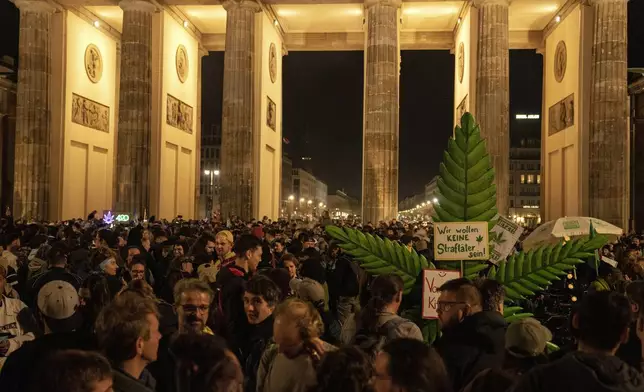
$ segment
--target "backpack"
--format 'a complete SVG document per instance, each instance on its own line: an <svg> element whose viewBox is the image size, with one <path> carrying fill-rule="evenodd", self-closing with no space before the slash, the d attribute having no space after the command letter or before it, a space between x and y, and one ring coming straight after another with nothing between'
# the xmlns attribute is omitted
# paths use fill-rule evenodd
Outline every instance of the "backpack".
<svg viewBox="0 0 644 392"><path fill-rule="evenodd" d="M396 317L389 320L379 327L375 333L362 329L358 331L352 341L352 345L357 346L367 354L373 358L380 351L385 344L397 337L394 333L398 327L408 321L401 317Z"/></svg>

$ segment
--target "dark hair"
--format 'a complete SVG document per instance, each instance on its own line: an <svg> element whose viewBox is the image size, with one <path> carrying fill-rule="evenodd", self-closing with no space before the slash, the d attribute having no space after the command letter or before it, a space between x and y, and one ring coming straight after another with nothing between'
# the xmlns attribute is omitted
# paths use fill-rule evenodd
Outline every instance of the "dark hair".
<svg viewBox="0 0 644 392"><path fill-rule="evenodd" d="M482 278L476 280L474 283L479 290L482 298L482 310L487 311L497 311L502 303L504 302L505 294L505 290L502 284L495 280L491 279Z"/></svg>
<svg viewBox="0 0 644 392"><path fill-rule="evenodd" d="M133 255L132 261L131 261L129 266L130 268L136 264L140 264L147 268L146 255L144 254L139 254L134 256Z"/></svg>
<svg viewBox="0 0 644 392"><path fill-rule="evenodd" d="M15 231L5 234L4 241L5 248L8 248L11 244L12 242L21 238L21 233L16 231Z"/></svg>
<svg viewBox="0 0 644 392"><path fill-rule="evenodd" d="M206 334L180 334L172 344L171 349L177 363L176 370L184 377L188 379L191 391L219 391L230 390L231 383L236 383L238 371L233 355L227 352L225 341L218 337Z"/></svg>
<svg viewBox="0 0 644 392"><path fill-rule="evenodd" d="M150 339L150 325L147 319L148 314L152 314L158 317L158 310L155 300L142 297L139 293L127 292L118 296L107 306L101 312L95 323L96 336L100 346L111 361L118 365L136 356L136 342L140 337L146 340Z"/></svg>
<svg viewBox="0 0 644 392"><path fill-rule="evenodd" d="M339 391L348 392L366 392L371 391L370 382L373 371L372 365L368 356L356 346L347 346L335 351L328 352L322 359L318 365L316 371L317 385L308 392L335 392Z"/></svg>
<svg viewBox="0 0 644 392"><path fill-rule="evenodd" d="M590 292L583 297L577 315L579 333L579 340L597 350L613 350L620 342L621 336L628 327L631 320L631 313L629 300L624 295L609 291L601 291L599 292Z"/></svg>
<svg viewBox="0 0 644 392"><path fill-rule="evenodd" d="M47 257L48 265L51 266L55 265L66 264L67 260L68 250L64 243L60 242L53 244L47 253Z"/></svg>
<svg viewBox="0 0 644 392"><path fill-rule="evenodd" d="M30 382L29 392L90 392L94 390L94 383L104 380L112 378L112 370L109 363L104 357L97 353L89 351L73 350L62 350L54 353L46 358L38 368Z"/></svg>
<svg viewBox="0 0 644 392"><path fill-rule="evenodd" d="M367 304L361 312L359 316L357 330L363 330L371 332L376 332L377 327L378 315L386 305L392 303L400 292L404 290L404 282L400 276L391 274L377 276L373 281L370 288L371 296Z"/></svg>
<svg viewBox="0 0 644 392"><path fill-rule="evenodd" d="M256 296L260 296L272 307L276 306L280 302L281 296L281 292L277 285L268 277L261 275L257 275L252 278L246 283L244 291Z"/></svg>
<svg viewBox="0 0 644 392"><path fill-rule="evenodd" d="M302 262L300 269L300 275L304 278L309 278L316 281L322 285L326 284L326 272L320 261L315 259L310 259Z"/></svg>
<svg viewBox="0 0 644 392"><path fill-rule="evenodd" d="M397 386L409 392L423 392L427 391L438 392L450 392L452 388L450 382L446 368L439 354L431 347L420 341L413 339L404 338L402 339L396 339L384 345L383 350L388 356L388 372L393 385Z"/></svg>
<svg viewBox="0 0 644 392"><path fill-rule="evenodd" d="M81 309L84 317L85 324L93 326L94 323L102 309L109 304L114 296L110 291L109 285L105 274L91 273L83 283L81 288L79 291L80 297L84 298L85 304Z"/></svg>
<svg viewBox="0 0 644 392"><path fill-rule="evenodd" d="M471 280L464 278L459 278L448 281L438 288L440 292L446 291L455 293L457 300L467 303L470 306L482 306L482 297L481 293Z"/></svg>
<svg viewBox="0 0 644 392"><path fill-rule="evenodd" d="M245 234L240 236L238 240L234 243L233 252L239 257L244 257L247 251L256 249L262 246L260 239L253 235Z"/></svg>
<svg viewBox="0 0 644 392"><path fill-rule="evenodd" d="M214 294L210 286L206 282L193 278L188 279L183 279L178 281L174 287L174 302L176 306L181 305L181 298L182 294L187 292L196 291L208 294L211 302L213 300Z"/></svg>
<svg viewBox="0 0 644 392"><path fill-rule="evenodd" d="M405 246L410 244L413 243L414 237L413 237L409 235L403 235L400 239L401 244Z"/></svg>
<svg viewBox="0 0 644 392"><path fill-rule="evenodd" d="M273 281L279 289L280 293L279 303L287 298L290 291L290 282L291 278L287 270L282 268L275 268L273 269L267 269L259 272L260 274L267 277Z"/></svg>

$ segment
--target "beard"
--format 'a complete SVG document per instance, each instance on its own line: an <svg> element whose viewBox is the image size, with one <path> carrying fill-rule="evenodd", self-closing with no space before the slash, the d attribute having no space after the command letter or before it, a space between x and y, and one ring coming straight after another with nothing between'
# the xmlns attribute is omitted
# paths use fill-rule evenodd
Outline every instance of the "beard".
<svg viewBox="0 0 644 392"><path fill-rule="evenodd" d="M189 314L184 317L184 323L185 329L190 330L190 331L199 333L203 331L205 327L205 321L201 319L195 314Z"/></svg>

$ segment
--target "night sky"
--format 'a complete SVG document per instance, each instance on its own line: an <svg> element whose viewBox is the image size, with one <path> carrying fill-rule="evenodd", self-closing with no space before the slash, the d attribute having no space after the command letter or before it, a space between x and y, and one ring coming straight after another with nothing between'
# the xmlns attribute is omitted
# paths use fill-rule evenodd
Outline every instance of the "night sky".
<svg viewBox="0 0 644 392"><path fill-rule="evenodd" d="M361 195L363 75L363 52L290 52L283 60L283 134L291 142L283 148L293 160L294 166L302 163L300 156L310 156L312 160L305 162L317 177L326 182L330 193L340 188L358 199ZM399 199L421 192L424 186L437 172L443 150L452 131L454 56L447 51L403 51L400 85L400 166ZM541 113L542 57L533 51L510 51L510 115L520 112ZM203 127L221 123L223 75L223 52L211 52L203 61ZM641 19L644 14L644 1L629 1L629 67L644 67L644 24ZM19 17L17 10L9 0L0 0L0 56L7 55L17 58Z"/></svg>

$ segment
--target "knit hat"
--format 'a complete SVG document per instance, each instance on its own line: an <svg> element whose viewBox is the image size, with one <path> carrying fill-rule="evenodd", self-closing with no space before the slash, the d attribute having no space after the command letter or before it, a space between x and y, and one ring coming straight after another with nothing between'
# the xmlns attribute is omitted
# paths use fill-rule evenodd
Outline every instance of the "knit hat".
<svg viewBox="0 0 644 392"><path fill-rule="evenodd" d="M54 332L67 332L72 331L82 326L82 315L78 312L79 304L79 297L75 288L68 282L61 280L55 280L47 283L38 291L37 300L38 309L45 319L47 326Z"/></svg>
<svg viewBox="0 0 644 392"><path fill-rule="evenodd" d="M216 235L216 237L224 237L229 243L234 244L234 237L232 233L228 230L221 230L223 231L219 231Z"/></svg>
<svg viewBox="0 0 644 392"><path fill-rule="evenodd" d="M544 326L537 320L533 318L525 318L514 322L510 324L506 332L505 342L505 346L509 353L517 357L527 357L536 356L544 353L547 343L552 339L552 335L549 329Z"/></svg>

